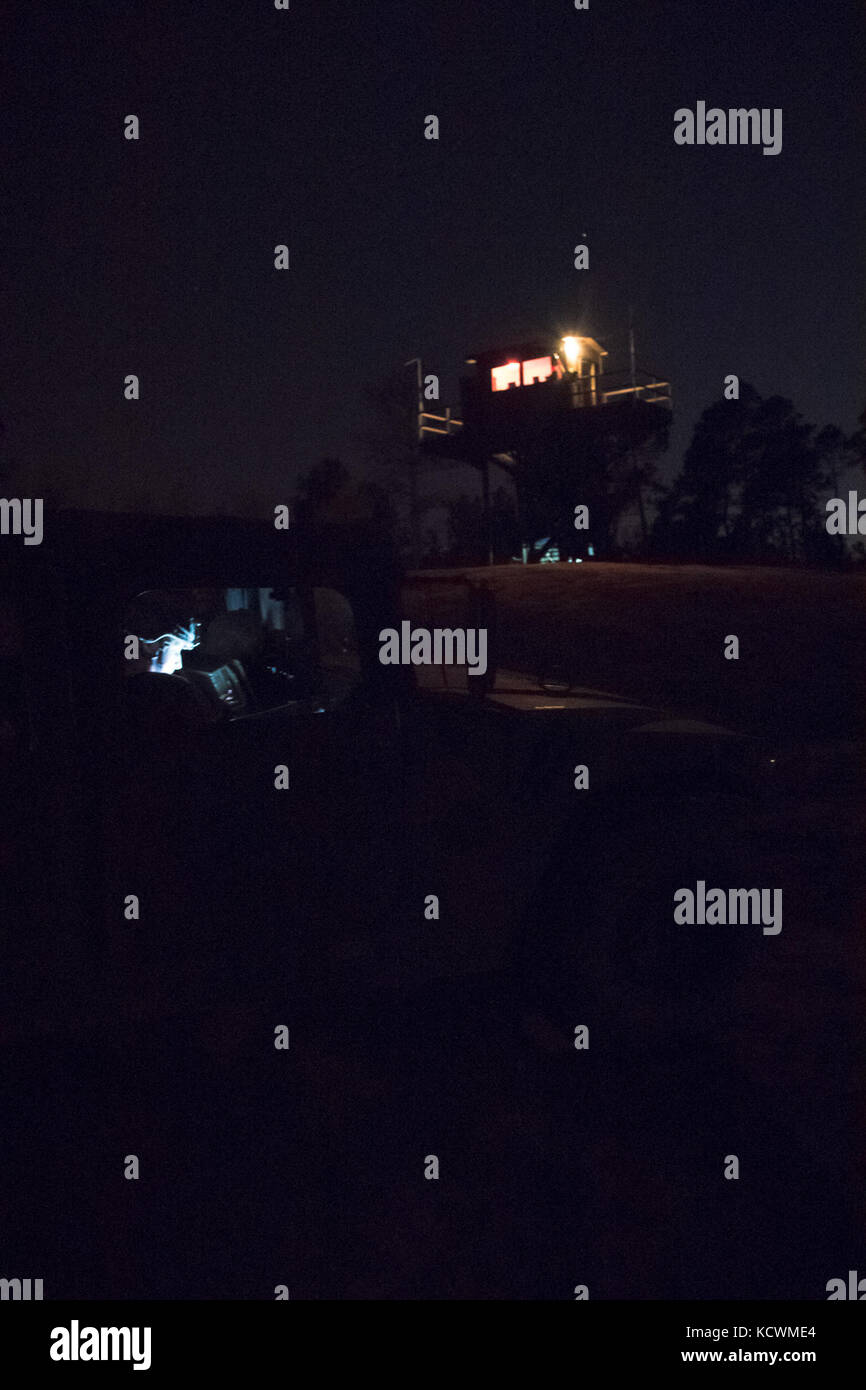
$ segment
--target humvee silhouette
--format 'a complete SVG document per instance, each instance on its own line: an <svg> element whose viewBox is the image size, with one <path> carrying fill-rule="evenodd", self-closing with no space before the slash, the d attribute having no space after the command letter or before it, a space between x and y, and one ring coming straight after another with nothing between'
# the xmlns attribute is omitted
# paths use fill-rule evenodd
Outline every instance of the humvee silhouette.
<svg viewBox="0 0 866 1390"><path fill-rule="evenodd" d="M621 806L621 787L644 777L643 823L650 824L658 785L673 785L678 758L698 780L741 745L724 730L678 729L638 703L498 669L495 614L485 583L465 576L403 576L387 539L370 525L310 521L281 533L265 522L64 512L46 518L43 545L4 554L7 602L6 683L0 718L6 769L3 820L6 1031L76 1027L87 1021L188 1013L225 1000L275 998L298 1010L318 995L419 984L432 978L506 969L520 932L542 962L550 955L533 922L551 882L550 856L571 864L575 844L590 881L630 822L628 814L607 837L601 792ZM408 619L425 627L484 627L489 639L486 672L382 664L379 633ZM574 790L575 763L592 761L593 797ZM441 912L424 911L432 897L441 899Z"/></svg>
<svg viewBox="0 0 866 1390"><path fill-rule="evenodd" d="M393 916L406 849L400 833L415 680L411 669L384 666L379 659L379 632L400 622L400 570L387 539L369 525L309 521L282 533L267 522L72 512L47 515L42 546L3 553L5 637L0 715L5 780L0 841L5 859L4 932L14 966L4 1018L6 1030L61 1027L79 1018L181 1011L224 992L279 988L281 978L307 990L331 955L352 957L355 942Z"/></svg>

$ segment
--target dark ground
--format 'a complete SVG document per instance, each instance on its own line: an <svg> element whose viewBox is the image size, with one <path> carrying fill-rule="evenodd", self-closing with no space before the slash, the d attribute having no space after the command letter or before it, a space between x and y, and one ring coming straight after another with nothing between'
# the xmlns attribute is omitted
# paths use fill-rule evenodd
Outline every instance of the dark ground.
<svg viewBox="0 0 866 1390"><path fill-rule="evenodd" d="M586 563L579 565L500 566L470 572L493 587L499 616L502 665L535 672L538 662L554 658L568 667L576 680L650 703L700 714L746 732L809 738L863 738L866 698L866 573L837 574L793 569ZM723 659L724 639L729 633L739 636L740 658L736 662Z"/></svg>

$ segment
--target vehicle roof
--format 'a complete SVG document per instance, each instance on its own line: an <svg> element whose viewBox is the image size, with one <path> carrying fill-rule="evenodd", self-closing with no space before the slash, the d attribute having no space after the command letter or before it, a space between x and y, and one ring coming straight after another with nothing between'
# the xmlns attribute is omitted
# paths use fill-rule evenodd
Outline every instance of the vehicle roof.
<svg viewBox="0 0 866 1390"><path fill-rule="evenodd" d="M16 537L2 550L0 573L39 577L51 569L80 586L140 584L178 585L204 580L231 585L250 583L269 575L278 575L283 582L292 582L296 576L338 575L350 583L362 574L366 585L375 587L377 571L390 569L388 547L365 526L323 522L293 523L288 530L276 530L271 520L213 516L176 516L76 510L61 510L45 514L43 540L39 546L26 546Z"/></svg>
<svg viewBox="0 0 866 1390"><path fill-rule="evenodd" d="M191 517L70 510L45 514L43 541L38 549L22 547L19 554L22 565L32 557L72 572L109 571L119 574L139 574L154 570L178 572L219 571L236 561L239 548L253 559L293 561L297 543L291 531L278 532L266 522L224 517Z"/></svg>

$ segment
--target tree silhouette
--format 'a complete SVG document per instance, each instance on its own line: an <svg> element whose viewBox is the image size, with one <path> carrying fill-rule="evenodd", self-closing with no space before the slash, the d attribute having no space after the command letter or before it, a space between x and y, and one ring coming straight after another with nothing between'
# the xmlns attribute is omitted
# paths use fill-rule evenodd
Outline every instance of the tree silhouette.
<svg viewBox="0 0 866 1390"><path fill-rule="evenodd" d="M848 447L866 471L866 407L858 418L859 429L849 438Z"/></svg>
<svg viewBox="0 0 866 1390"><path fill-rule="evenodd" d="M381 516L387 515L401 549L408 552L413 531L412 500L412 476L418 465L416 386L407 369L401 369L378 382L364 387L364 398L367 409L367 421L354 438L360 446L368 493ZM420 517L413 520L420 524Z"/></svg>
<svg viewBox="0 0 866 1390"><path fill-rule="evenodd" d="M652 539L655 552L711 561L725 558L839 561L845 547L827 534L821 496L836 485L839 474L851 459L851 447L837 427L828 426L819 432L796 411L791 401L779 396L764 399L747 383L741 383L739 400L718 400L705 409L698 422L680 474L660 504Z"/></svg>

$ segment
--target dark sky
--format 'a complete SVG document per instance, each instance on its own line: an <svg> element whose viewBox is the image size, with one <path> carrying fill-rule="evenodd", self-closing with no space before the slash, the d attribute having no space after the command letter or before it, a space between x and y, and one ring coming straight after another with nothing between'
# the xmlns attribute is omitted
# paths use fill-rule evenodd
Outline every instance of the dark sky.
<svg viewBox="0 0 866 1390"><path fill-rule="evenodd" d="M2 135L4 276L0 409L5 425L4 456L22 495L52 486L93 506L116 506L120 500L200 509L287 500L288 482L326 452L352 458L351 437L362 421L360 390L416 354L442 378L445 403L457 404L457 375L467 352L551 329L590 333L624 361L629 303L634 303L639 361L673 380L676 416L671 463L677 462L702 407L721 394L723 375L733 371L765 393L788 394L809 419L851 429L863 404L863 121L858 106L864 36L859 3L792 0L592 0L584 13L569 0L364 0L353 3L296 0L282 13L268 0L108 0L100 4L29 1L8 5L0 29L7 64ZM677 147L673 111L701 100L723 107L782 107L784 145L776 158L755 147ZM587 234L591 270L575 271L571 249ZM123 401L123 376L141 374L143 401ZM291 270L273 270L273 246L290 245ZM440 117L439 143L423 139L424 115ZM139 143L122 138L128 112L141 119Z"/></svg>

